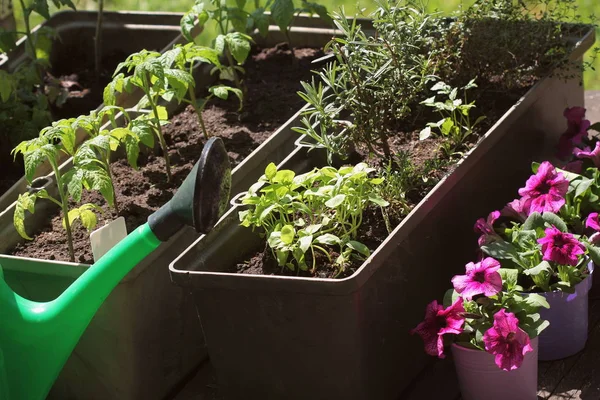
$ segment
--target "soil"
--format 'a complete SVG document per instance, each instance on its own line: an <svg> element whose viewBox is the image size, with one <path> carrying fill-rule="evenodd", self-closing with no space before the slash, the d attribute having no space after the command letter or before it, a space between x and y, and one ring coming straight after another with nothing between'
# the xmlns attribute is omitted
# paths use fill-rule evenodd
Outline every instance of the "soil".
<svg viewBox="0 0 600 400"><path fill-rule="evenodd" d="M246 71L245 82L247 88L245 110L238 114L238 100L233 98L228 101L219 100L209 103L203 114L207 130L212 134L223 138L233 166L238 164L296 112L304 103L296 93L301 88L300 81L310 79L313 59L323 56L322 50L313 49L294 49L295 62L287 45L283 44L269 49L253 49L252 56L245 65ZM123 158L116 161L111 166L120 211L118 215L125 217L128 233L146 221L148 216L169 200L176 189L180 185L199 157L205 141L193 108L189 107L171 117L171 123L162 129L168 146L173 178L172 183L167 183L164 160L159 152L142 153L138 162L139 170L133 170ZM69 261L66 236L62 227L61 217L58 212L48 219L48 223L34 236L34 240L18 244L11 254L20 256ZM73 228L76 262L93 263L89 240L89 233L78 222ZM104 200L96 192L84 193L81 203L92 202L101 205L104 211L98 218L98 227L118 216L113 209L109 209Z"/></svg>

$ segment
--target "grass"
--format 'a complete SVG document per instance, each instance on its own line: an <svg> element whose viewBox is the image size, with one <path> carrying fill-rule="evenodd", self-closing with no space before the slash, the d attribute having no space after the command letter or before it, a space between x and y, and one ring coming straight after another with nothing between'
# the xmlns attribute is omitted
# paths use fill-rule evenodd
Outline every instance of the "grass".
<svg viewBox="0 0 600 400"><path fill-rule="evenodd" d="M105 0L105 10L112 10L168 11L183 12L191 7L193 0L173 0L169 1L159 0ZM375 6L375 0L312 0L326 6L331 10L343 6L347 15L354 15L362 10L367 13L373 10ZM600 0L573 0L578 6L581 17L577 19L584 22L595 22L595 14L600 15ZM600 90L600 57L593 61L588 54L585 61L592 62L592 68L585 72L584 81L586 89ZM422 0L430 11L438 10L447 13L455 9L462 3L469 3L473 1L453 0ZM95 10L96 2L92 0L73 0L78 9ZM600 30L596 30L597 37L596 46L600 48ZM18 22L20 17L19 5L15 5L15 11ZM43 19L36 15L33 22L36 26Z"/></svg>

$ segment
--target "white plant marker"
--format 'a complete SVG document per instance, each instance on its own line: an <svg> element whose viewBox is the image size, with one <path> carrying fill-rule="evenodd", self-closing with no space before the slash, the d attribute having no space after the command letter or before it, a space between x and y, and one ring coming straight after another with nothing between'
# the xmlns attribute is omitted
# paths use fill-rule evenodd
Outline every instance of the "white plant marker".
<svg viewBox="0 0 600 400"><path fill-rule="evenodd" d="M91 233L90 237L94 261L97 261L113 247L127 236L127 231L125 221L123 217L120 217L107 224Z"/></svg>

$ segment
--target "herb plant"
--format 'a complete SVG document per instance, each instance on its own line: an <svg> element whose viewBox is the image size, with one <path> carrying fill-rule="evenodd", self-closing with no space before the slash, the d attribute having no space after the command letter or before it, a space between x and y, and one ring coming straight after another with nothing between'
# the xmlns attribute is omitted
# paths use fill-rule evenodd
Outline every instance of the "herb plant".
<svg viewBox="0 0 600 400"><path fill-rule="evenodd" d="M385 207L389 204L378 195L377 188L384 180L379 177L368 177L374 170L363 163L338 169L331 167L316 169L298 176L292 170L278 170L272 162L267 167L263 176L253 185L242 199L242 203L249 207L238 215L243 226L263 228L268 243L279 266L298 272L310 270L310 274L315 274L319 266L317 262L317 252L323 254L337 269L336 277L342 274L352 259L370 256L370 250L356 239L363 216L363 211L371 205ZM339 256L333 260L329 248L336 246L339 250Z"/></svg>
<svg viewBox="0 0 600 400"><path fill-rule="evenodd" d="M437 82L430 90L448 97L445 101L436 101L436 96L433 96L420 103L432 108L440 114L444 118L435 123L429 123L427 127L422 130L420 134L420 139L424 140L430 137L432 132L431 127L436 128L440 131L442 138L446 139L442 144L442 149L449 158L456 155L462 157L463 153L458 151L464 147L467 141L473 133L473 129L482 121L485 119L485 116L480 116L473 122L470 116L471 109L475 107L474 102L467 102L467 90L476 87L475 78L466 85L460 88L463 93L464 103L458 96L458 88L453 88L443 82Z"/></svg>
<svg viewBox="0 0 600 400"><path fill-rule="evenodd" d="M17 231L24 239L31 239L25 231L25 210L34 213L36 200L40 198L50 200L61 208L63 216L63 222L67 235L68 249L71 261L75 262L72 234L72 223L78 219L89 230L93 229L96 223L94 212L99 210L98 206L91 204L84 204L78 207L71 208L69 200L79 203L82 195L83 189L99 191L112 207L114 198L113 187L110 177L92 153L76 150L75 146L76 134L71 120L61 120L54 123L49 127L42 130L37 138L22 142L13 150L14 154L23 153L25 168L25 176L28 182L32 181L36 168L43 162L48 162L52 168L58 191L58 198L54 197L44 189L32 194L26 193L20 195L16 203L14 218L14 224ZM58 157L61 152L73 157L73 163L71 167L63 170L59 169Z"/></svg>

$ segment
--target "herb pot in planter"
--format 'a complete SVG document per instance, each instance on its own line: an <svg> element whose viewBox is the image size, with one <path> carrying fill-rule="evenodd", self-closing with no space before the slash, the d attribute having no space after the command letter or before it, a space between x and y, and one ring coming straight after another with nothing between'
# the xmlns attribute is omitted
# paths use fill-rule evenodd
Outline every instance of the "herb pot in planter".
<svg viewBox="0 0 600 400"><path fill-rule="evenodd" d="M542 293L550 305L549 309L542 308L539 313L542 319L548 320L551 324L539 335L539 360L546 361L561 359L575 354L584 348L588 337L588 293L592 285L594 266L590 264L589 269L590 273L585 279L575 286L575 293L566 293L562 291L557 291Z"/></svg>
<svg viewBox="0 0 600 400"><path fill-rule="evenodd" d="M458 379L463 400L537 400L538 344L538 338L531 339L532 352L527 353L521 366L517 369L510 371L505 371L499 368L494 361L494 355L484 351L464 347L453 343L451 348Z"/></svg>

